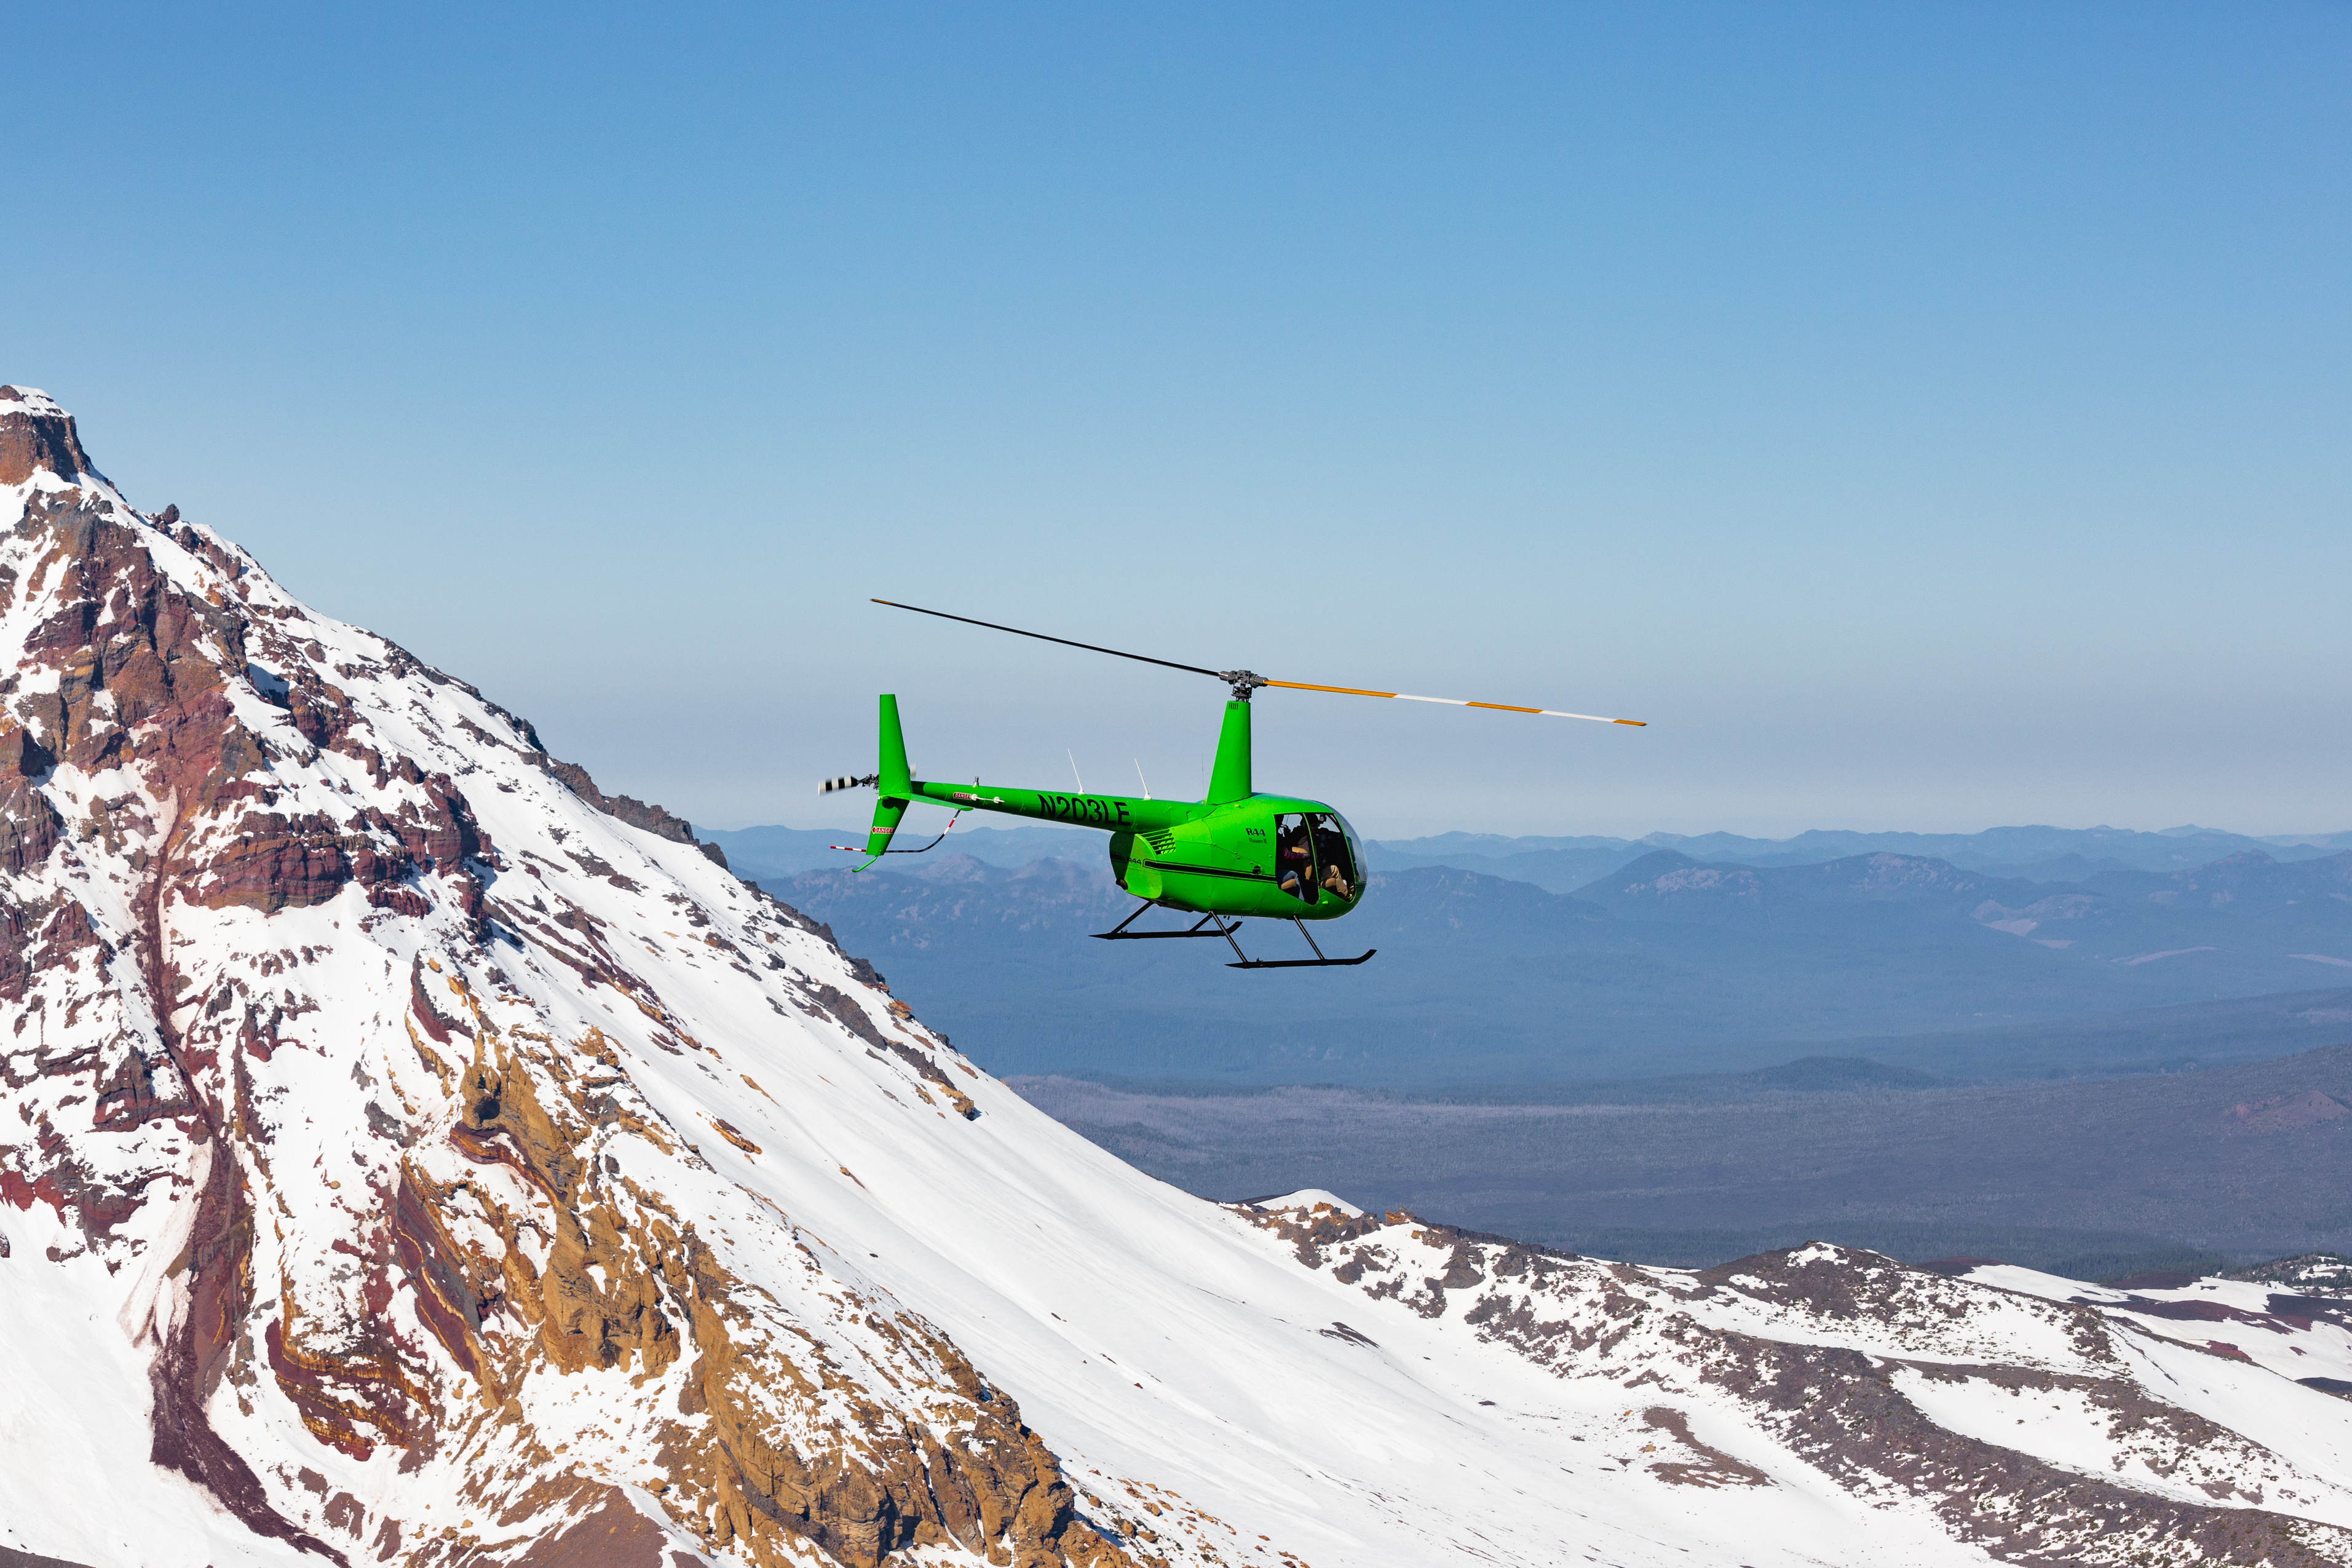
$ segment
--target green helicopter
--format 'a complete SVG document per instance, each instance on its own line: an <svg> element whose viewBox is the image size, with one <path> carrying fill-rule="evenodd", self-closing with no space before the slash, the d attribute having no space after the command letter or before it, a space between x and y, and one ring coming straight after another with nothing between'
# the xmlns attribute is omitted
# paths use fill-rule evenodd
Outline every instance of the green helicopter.
<svg viewBox="0 0 2352 1568"><path fill-rule="evenodd" d="M1261 687L1431 702L1641 727L1644 722L1512 705L1271 679L1246 670L1215 671L875 598L875 604L1214 678L1230 686L1205 799L1194 802L932 782L911 778L895 694L879 698L879 765L877 774L828 779L820 793L874 786L880 794L865 847L835 846L868 857L860 872L890 853L920 853L937 846L945 833L919 850L893 850L891 841L910 804L928 801L957 814L976 809L1108 831L1111 868L1124 889L1142 902L1102 940L1223 938L1237 956L1228 967L1254 969L1357 965L1370 960L1376 949L1349 959L1326 957L1304 922L1337 919L1358 908L1363 895L1367 868L1360 837L1339 812L1325 802L1255 792L1252 777L1251 695ZM1310 959L1251 959L1234 936L1244 918L1287 920L1296 925L1316 956ZM1189 929L1131 931L1133 921L1154 906L1201 916Z"/></svg>

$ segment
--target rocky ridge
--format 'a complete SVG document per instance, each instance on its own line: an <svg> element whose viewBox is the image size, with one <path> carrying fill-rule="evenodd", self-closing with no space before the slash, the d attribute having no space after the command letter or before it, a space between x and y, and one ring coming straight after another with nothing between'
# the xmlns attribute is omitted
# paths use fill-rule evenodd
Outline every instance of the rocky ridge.
<svg viewBox="0 0 2352 1568"><path fill-rule="evenodd" d="M2352 1300L2282 1295L2226 1280L2168 1280L2154 1293L2095 1288L1995 1263L1919 1269L1882 1256L1819 1243L1694 1272L1612 1263L1422 1223L1401 1212L1375 1217L1321 1203L1244 1209L1310 1268L1423 1318L1456 1316L1481 1339L1559 1373L1646 1392L1616 1440L1651 1458L1618 1458L1676 1486L1770 1487L1770 1473L1692 1435L1722 1423L1765 1433L1848 1492L1930 1509L1955 1538L2018 1563L2328 1564L2352 1561L2346 1413L2279 1386L2287 1378L2322 1398L2352 1392ZM2232 1342L2209 1337L2217 1324L2235 1325Z"/></svg>
<svg viewBox="0 0 2352 1568"><path fill-rule="evenodd" d="M71 418L37 392L0 392L0 1557L106 1567L163 1563L874 1564L1612 1563L2342 1562L2352 1556L2352 1406L2324 1385L2352 1375L2352 1333L2297 1280L2094 1289L1972 1265L1952 1277L1821 1247L1695 1274L1596 1262L1305 1197L1220 1209L1141 1176L1045 1118L958 1054L814 923L731 876L674 816L599 790L510 712L387 641L310 611L211 528L132 508L90 464Z"/></svg>

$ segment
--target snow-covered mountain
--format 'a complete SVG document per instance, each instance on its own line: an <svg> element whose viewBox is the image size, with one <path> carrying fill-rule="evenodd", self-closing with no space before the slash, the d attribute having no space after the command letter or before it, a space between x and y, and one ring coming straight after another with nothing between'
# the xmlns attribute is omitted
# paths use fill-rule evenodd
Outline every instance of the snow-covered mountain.
<svg viewBox="0 0 2352 1568"><path fill-rule="evenodd" d="M257 1563L1113 1564L2346 1563L2351 1552L2352 1317L2330 1287L2231 1285L2125 1293L1990 1267L1945 1275L1822 1245L1692 1274L1570 1258L1307 1195L1220 1208L1144 1177L1055 1124L965 1060L808 921L736 879L667 813L602 794L504 709L381 638L310 611L209 527L133 510L88 462L71 420L38 392L0 390L0 1562L153 1568Z"/></svg>

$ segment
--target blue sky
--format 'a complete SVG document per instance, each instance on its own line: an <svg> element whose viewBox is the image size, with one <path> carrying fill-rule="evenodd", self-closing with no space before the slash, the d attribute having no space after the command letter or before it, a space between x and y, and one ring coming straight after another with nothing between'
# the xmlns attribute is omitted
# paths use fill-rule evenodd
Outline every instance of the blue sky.
<svg viewBox="0 0 2352 1568"><path fill-rule="evenodd" d="M131 498L221 527L316 606L385 633L534 719L555 751L710 826L835 822L814 782L870 763L873 693L900 694L919 768L1013 784L1132 780L1188 794L1214 734L1212 683L917 620L866 604L876 594L1222 668L1646 717L1643 731L1291 693L1260 698L1260 783L1334 801L1374 834L2205 824L2260 833L2348 827L2352 468L2352 10L2319 5L1261 7L236 8L41 7L11 19L21 100L0 376L57 395Z"/></svg>

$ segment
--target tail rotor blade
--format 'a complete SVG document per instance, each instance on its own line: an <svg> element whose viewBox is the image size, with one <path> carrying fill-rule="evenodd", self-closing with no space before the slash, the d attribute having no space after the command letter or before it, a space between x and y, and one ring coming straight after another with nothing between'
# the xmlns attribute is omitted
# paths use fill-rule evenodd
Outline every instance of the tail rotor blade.
<svg viewBox="0 0 2352 1568"><path fill-rule="evenodd" d="M1426 702L1545 716L1553 716L1645 728L1648 721L1591 715L1524 706L1465 700L1442 698L1388 691L1267 679L1265 684L1270 687Z"/></svg>
<svg viewBox="0 0 2352 1568"><path fill-rule="evenodd" d="M821 787L821 794L827 794L844 790L876 786L878 782L878 774L861 777L845 775L824 781Z"/></svg>

